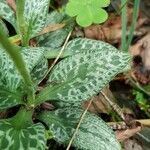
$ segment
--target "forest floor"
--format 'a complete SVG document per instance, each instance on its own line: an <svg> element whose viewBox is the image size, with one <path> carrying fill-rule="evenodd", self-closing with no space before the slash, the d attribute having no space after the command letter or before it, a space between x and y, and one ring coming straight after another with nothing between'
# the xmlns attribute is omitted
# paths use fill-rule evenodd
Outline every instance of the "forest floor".
<svg viewBox="0 0 150 150"><path fill-rule="evenodd" d="M150 150L150 4L149 0L142 0L140 5L140 9L137 22L136 23L136 28L134 32L134 36L129 51L133 57L131 64L132 67L130 71L119 75L115 77L107 87L100 93L95 97L89 109L89 111L96 113L100 116L112 127L116 134L117 139L122 143L122 147L124 147L124 150ZM114 46L119 49L121 48L122 29L121 20L121 15L116 13L116 11L118 8L118 0L112 1L112 6L108 8L109 16L108 20L104 24L100 25L94 25L84 28L76 27L72 34L72 38L79 37L84 37L92 39L104 41ZM130 35L130 28L132 20L133 9L133 5L129 3L128 10L127 9L128 15L127 27L128 31L126 36ZM85 109L89 102L89 100L82 105Z"/></svg>

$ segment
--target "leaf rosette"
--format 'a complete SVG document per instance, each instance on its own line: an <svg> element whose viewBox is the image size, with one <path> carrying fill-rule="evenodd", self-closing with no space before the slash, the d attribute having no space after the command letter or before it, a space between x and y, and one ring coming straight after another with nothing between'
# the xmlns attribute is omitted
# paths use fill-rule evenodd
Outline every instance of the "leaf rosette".
<svg viewBox="0 0 150 150"><path fill-rule="evenodd" d="M92 23L99 24L97 23L102 23L106 21L108 17L108 15L107 13L103 8L108 6L110 4L110 0L79 0L70 0L66 7L66 12L69 16L74 17L76 16L76 20L79 25L85 27L86 27L92 24Z"/></svg>

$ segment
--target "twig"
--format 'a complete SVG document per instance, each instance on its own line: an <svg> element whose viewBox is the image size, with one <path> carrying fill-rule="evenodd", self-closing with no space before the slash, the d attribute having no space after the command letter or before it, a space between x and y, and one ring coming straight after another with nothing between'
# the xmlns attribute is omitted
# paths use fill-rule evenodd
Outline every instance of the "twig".
<svg viewBox="0 0 150 150"><path fill-rule="evenodd" d="M140 123L142 127L150 127L150 119L138 119L140 120L135 120L135 121ZM123 124L125 122L108 122L107 124L111 126L112 125L115 123L118 124Z"/></svg>
<svg viewBox="0 0 150 150"><path fill-rule="evenodd" d="M66 149L67 150L69 150L76 135L83 120L91 104L93 100L93 97L89 102L89 103L85 110L82 114L80 118L79 122L74 133L73 134L73 135Z"/></svg>
<svg viewBox="0 0 150 150"><path fill-rule="evenodd" d="M70 31L66 39L64 44L61 49L59 53L54 61L51 66L46 73L43 78L39 83L40 84L46 77L53 68L63 53L67 44L72 32L73 31Z"/></svg>
<svg viewBox="0 0 150 150"><path fill-rule="evenodd" d="M118 114L122 119L124 121L125 121L125 117L121 109L117 104L112 102L106 95L105 93L101 91L100 93L102 94L102 95L112 107Z"/></svg>
<svg viewBox="0 0 150 150"><path fill-rule="evenodd" d="M150 96L150 93L143 88L138 82L139 81L134 81L131 77L127 76L129 81L130 81L131 85L134 86L148 96Z"/></svg>

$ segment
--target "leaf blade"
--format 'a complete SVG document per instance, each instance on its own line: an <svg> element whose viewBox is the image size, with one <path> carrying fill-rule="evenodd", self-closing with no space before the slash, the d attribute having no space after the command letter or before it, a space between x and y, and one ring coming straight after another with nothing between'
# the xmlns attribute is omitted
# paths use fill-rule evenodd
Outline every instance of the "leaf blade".
<svg viewBox="0 0 150 150"><path fill-rule="evenodd" d="M25 3L24 15L26 23L28 30L28 35L26 35L30 37L30 38L34 37L42 30L45 25L47 14L48 12L49 0L35 0L29 1L31 0L26 0Z"/></svg>
<svg viewBox="0 0 150 150"><path fill-rule="evenodd" d="M0 0L0 16L6 20L13 25L13 26L16 30L16 22L15 13L14 12L6 2L5 0Z"/></svg>
<svg viewBox="0 0 150 150"><path fill-rule="evenodd" d="M5 120L1 120L0 123L0 147L1 149L14 150L18 149L23 150L31 149L36 150L45 150L46 146L45 128L44 128L42 124L37 124L29 126L23 129L19 129L19 130L14 128L10 121Z"/></svg>
<svg viewBox="0 0 150 150"><path fill-rule="evenodd" d="M113 47L107 44L103 44L106 46L100 46L100 50L88 49L81 52L74 55L66 58L56 65L52 71L49 78L49 83L56 83L56 85L50 85L43 90L37 97L38 102L46 100L55 100L59 102L72 103L81 102L88 99L89 98L95 94L96 94L117 74L126 70L129 68L130 55L129 54L120 52ZM103 50L104 47L104 52Z"/></svg>
<svg viewBox="0 0 150 150"><path fill-rule="evenodd" d="M9 36L9 32L4 22L0 19L0 25L4 31L7 36Z"/></svg>
<svg viewBox="0 0 150 150"><path fill-rule="evenodd" d="M19 104L24 104L23 97L25 94L26 96L26 89L24 85L23 80L16 68L13 62L10 58L8 54L2 49L0 47L0 88L1 86L0 95L1 102L0 105L0 109L8 108ZM44 57L44 49L40 48L22 48L21 53L26 64L27 68L31 74L32 78L32 79L34 82L34 86L36 87L39 82L43 77L44 75L43 73L47 71L48 66L47 65L47 61ZM42 71L44 72L41 73L41 70ZM44 67L43 65L44 63Z"/></svg>
<svg viewBox="0 0 150 150"><path fill-rule="evenodd" d="M113 131L107 126L105 122L93 114L89 113L88 112L83 120L83 121L73 142L73 146L74 146L80 149L89 150L96 150L94 149L101 150L103 149L108 150L120 150L120 146L114 135ZM54 139L59 143L67 145L68 143L71 138L74 131L75 130L80 117L83 112L84 111L78 108L73 108L69 107L71 108L59 109L52 112L44 112L40 114L38 118L47 124L49 128L53 133L54 135Z"/></svg>
<svg viewBox="0 0 150 150"><path fill-rule="evenodd" d="M3 109L4 109L15 106L19 104L24 104L24 102L22 100L22 95L18 92L15 91L15 92L5 89L3 86L0 86L0 103L1 101L0 106L0 110Z"/></svg>
<svg viewBox="0 0 150 150"><path fill-rule="evenodd" d="M43 35L37 36L36 39L37 43L41 46L50 48L57 48L61 47L66 38L69 33L73 28L73 23L70 23L61 29L51 32L47 33ZM56 11L51 12L53 13L48 14L46 22L46 26L50 25L51 24L53 25L57 23L61 23L66 19L68 19L66 15L64 13L60 13Z"/></svg>

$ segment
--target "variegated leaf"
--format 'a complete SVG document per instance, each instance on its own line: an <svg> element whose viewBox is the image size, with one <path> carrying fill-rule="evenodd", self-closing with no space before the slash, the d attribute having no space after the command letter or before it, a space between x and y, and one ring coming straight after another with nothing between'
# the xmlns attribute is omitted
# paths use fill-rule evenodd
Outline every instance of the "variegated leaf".
<svg viewBox="0 0 150 150"><path fill-rule="evenodd" d="M71 55L78 53L82 53L85 49L85 51L90 50L104 51L115 50L116 50L113 46L107 43L102 41L94 40L86 38L77 38L75 39L74 39L67 43L69 44L66 45L65 52L66 50L69 54L70 55Z"/></svg>
<svg viewBox="0 0 150 150"><path fill-rule="evenodd" d="M7 90L4 86L0 86L0 110L3 109L15 106L16 105L25 103L22 101L21 101L23 98L21 93L20 92Z"/></svg>
<svg viewBox="0 0 150 150"><path fill-rule="evenodd" d="M105 51L110 49L114 49L115 48L111 45L107 43L102 41L94 40L86 38L77 38L75 39L74 39L68 42L68 44L66 45L64 53L64 57L75 55L75 54L84 52L85 51L90 50ZM59 54L60 49L56 49L58 52ZM46 56L46 53L50 53L47 51L45 53Z"/></svg>
<svg viewBox="0 0 150 150"><path fill-rule="evenodd" d="M41 35L37 37L36 36L36 40L39 45L39 46L48 47L49 49L52 48L57 48L61 46L64 42L68 34L72 29L73 27L73 23L71 23L67 25L61 29ZM67 16L63 13L60 13L56 11L55 11L51 13L50 13L47 18L46 24L47 26L51 24L61 23L66 17Z"/></svg>
<svg viewBox="0 0 150 150"><path fill-rule="evenodd" d="M13 106L24 103L22 100L23 94L25 94L24 86L22 78L18 72L13 62L6 52L2 49L0 47L0 86L3 87L3 90L0 90L0 100L1 98L0 109L1 109ZM42 77L42 75L40 74L36 74L37 77L35 81L35 73L40 70L45 72L47 72L43 70L47 69L46 66L42 66L41 66L41 59L43 62L44 57L43 55L44 49L40 48L23 48L21 51L23 57L29 71L34 77L35 85L36 87L36 85ZM7 93L7 95L4 95L4 93ZM17 94L18 95L20 96L18 98ZM40 66L42 67L40 68L39 68ZM46 59L45 62L46 64ZM19 92L20 94L18 94ZM21 94L21 96L19 95Z"/></svg>
<svg viewBox="0 0 150 150"><path fill-rule="evenodd" d="M50 75L49 80L50 85L41 91L41 93L37 96L37 100L38 102L46 100L59 100L57 101L72 103L81 102L84 100L86 100L95 94L97 94L115 75L128 69L130 65L129 66L130 55L127 53L120 52L116 49L110 45L106 44L104 49L104 46L102 46L103 50L98 50L90 49L84 50L82 53L78 53L61 61L61 62L56 65ZM51 83L55 83L54 87Z"/></svg>
<svg viewBox="0 0 150 150"><path fill-rule="evenodd" d="M16 30L16 22L15 13L14 12L6 2L6 0L0 0L0 17L1 17L6 20L13 25L13 26Z"/></svg>
<svg viewBox="0 0 150 150"><path fill-rule="evenodd" d="M74 146L80 149L85 150L119 150L121 149L120 145L116 139L114 133L106 124L102 119L97 117L96 115L89 113L87 113L83 120L75 138L74 137L73 146ZM76 108L74 108L70 107L72 108L59 109L55 111L49 112L44 112L40 114L39 119L46 123L50 130L53 132L54 138L58 143L64 144L68 144L76 128L79 121L80 117L83 112L83 110Z"/></svg>
<svg viewBox="0 0 150 150"><path fill-rule="evenodd" d="M101 41L95 40L84 38L78 38L74 39L68 42L68 43L65 48L64 52L61 57L66 57L74 55L78 53L81 53L88 50L92 50L103 51L111 49L113 49L115 48L111 45L105 42ZM61 48L56 48L54 51L54 49L50 51L50 49L49 51L47 47L47 50L46 50L44 55L48 58L56 58L59 53Z"/></svg>
<svg viewBox="0 0 150 150"><path fill-rule="evenodd" d="M25 3L25 10L24 14L26 23L28 30L28 34L27 36L31 38L37 35L43 28L45 26L47 14L48 13L49 1L51 0L26 0Z"/></svg>
<svg viewBox="0 0 150 150"><path fill-rule="evenodd" d="M39 85L37 84L42 80L46 73L48 69L48 63L47 59L43 58L45 59L42 59L40 63L33 69L31 73L32 79L35 85Z"/></svg>
<svg viewBox="0 0 150 150"><path fill-rule="evenodd" d="M0 19L0 25L7 36L9 35L9 32L4 22Z"/></svg>
<svg viewBox="0 0 150 150"><path fill-rule="evenodd" d="M16 68L13 62L6 52L1 49L0 50L0 61L1 59L0 74L1 72L0 80L7 89L15 90L20 86L21 82L21 77ZM41 63L42 58L43 60L43 55L44 49L40 48L22 48L21 52L25 62L29 71L29 72L33 72L32 71L35 67Z"/></svg>
<svg viewBox="0 0 150 150"><path fill-rule="evenodd" d="M44 76L46 72L48 69L48 63L46 58L45 60L44 53L45 49L40 47L35 47L33 48L27 48L23 49L23 53L24 59L27 65L27 69L28 67L32 77L32 79L36 87L37 85Z"/></svg>
<svg viewBox="0 0 150 150"><path fill-rule="evenodd" d="M12 124L9 121L3 120L1 121L0 122L0 149L3 150L45 150L46 148L46 142L45 129L43 125L41 124L34 124L25 128L21 129L15 129Z"/></svg>

